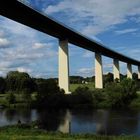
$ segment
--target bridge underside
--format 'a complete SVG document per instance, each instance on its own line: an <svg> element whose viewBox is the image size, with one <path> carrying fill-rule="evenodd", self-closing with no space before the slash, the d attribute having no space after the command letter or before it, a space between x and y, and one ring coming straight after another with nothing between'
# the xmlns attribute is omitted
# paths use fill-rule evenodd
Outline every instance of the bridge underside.
<svg viewBox="0 0 140 140"><path fill-rule="evenodd" d="M130 58L114 51L110 49L105 47L104 45L97 42L88 38L73 30L50 18L46 15L44 15L41 13L37 11L36 11L30 7L29 7L18 1L14 0L1 0L0 5L0 14L6 17L11 19L28 26L37 30L45 33L57 38L62 39L60 40L66 39L71 43L75 45L91 51L100 53L105 56L107 56L111 58L119 59L121 61L133 64L134 65L140 65L140 62L136 60Z"/></svg>

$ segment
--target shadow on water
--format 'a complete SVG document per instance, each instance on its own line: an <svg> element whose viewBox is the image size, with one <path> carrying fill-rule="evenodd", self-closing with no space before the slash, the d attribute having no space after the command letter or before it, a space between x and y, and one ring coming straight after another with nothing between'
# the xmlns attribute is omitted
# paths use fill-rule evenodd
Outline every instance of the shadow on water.
<svg viewBox="0 0 140 140"><path fill-rule="evenodd" d="M38 117L37 122L38 120L39 128L45 129L49 131L57 131L60 124L63 123L64 123L64 121L65 117L64 117L66 113L66 110L39 110L38 112L37 110Z"/></svg>
<svg viewBox="0 0 140 140"><path fill-rule="evenodd" d="M85 132L99 134L112 135L129 134L133 134L140 135L140 113L139 111L125 110L117 111L119 110L107 110L97 109L99 110L95 110L88 112L87 110L77 111L72 111L72 119L71 124L72 122L71 128L74 134L75 133Z"/></svg>
<svg viewBox="0 0 140 140"><path fill-rule="evenodd" d="M0 126L10 125L15 124L19 121L17 120L21 120L22 123L28 123L34 120L36 120L36 116L33 115L37 113L34 113L37 111L35 110L25 109L21 108L23 109L0 109Z"/></svg>
<svg viewBox="0 0 140 140"><path fill-rule="evenodd" d="M0 109L0 126L2 126L16 124L19 119L23 123L28 123L36 120L38 124L39 128L44 129L50 131L60 131L66 133L92 133L97 134L114 135L127 134L131 134L140 135L140 111L124 110L106 110L102 109L92 110L85 109L81 110L52 110L44 109L46 110L41 110L31 109L33 110L27 109L15 109L11 110L7 109Z"/></svg>

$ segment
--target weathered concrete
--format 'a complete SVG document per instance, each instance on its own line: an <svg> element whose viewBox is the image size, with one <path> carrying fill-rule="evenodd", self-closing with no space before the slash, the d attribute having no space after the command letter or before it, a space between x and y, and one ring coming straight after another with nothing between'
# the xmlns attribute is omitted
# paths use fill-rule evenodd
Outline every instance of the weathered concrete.
<svg viewBox="0 0 140 140"><path fill-rule="evenodd" d="M127 64L127 78L131 78L132 80L132 65L128 63Z"/></svg>
<svg viewBox="0 0 140 140"><path fill-rule="evenodd" d="M65 93L68 94L70 93L69 88L69 60L68 45L68 40L59 40L59 55L58 53L59 57L59 67L58 65L59 69L59 87L63 89L64 89Z"/></svg>
<svg viewBox="0 0 140 140"><path fill-rule="evenodd" d="M102 63L102 58L100 53L95 53L95 88L103 88L103 76Z"/></svg>
<svg viewBox="0 0 140 140"><path fill-rule="evenodd" d="M114 80L117 79L121 80L120 79L120 74L119 61L117 59L113 59L113 66L114 76Z"/></svg>

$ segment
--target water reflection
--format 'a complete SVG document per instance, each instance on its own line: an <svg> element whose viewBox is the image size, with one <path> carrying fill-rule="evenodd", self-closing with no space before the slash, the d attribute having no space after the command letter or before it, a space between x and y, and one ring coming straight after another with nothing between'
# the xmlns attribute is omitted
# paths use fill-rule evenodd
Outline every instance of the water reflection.
<svg viewBox="0 0 140 140"><path fill-rule="evenodd" d="M10 125L15 124L17 124L18 120L21 120L22 123L27 123L33 121L37 119L36 110L24 109L0 109L0 126Z"/></svg>
<svg viewBox="0 0 140 140"><path fill-rule="evenodd" d="M66 112L64 118L62 123L62 120L58 128L58 131L65 133L71 133L71 114L69 110L66 110Z"/></svg>
<svg viewBox="0 0 140 140"><path fill-rule="evenodd" d="M65 117L64 117L66 113L66 111L64 110L41 110L37 112L38 119L37 119L39 123L39 127L43 129L45 129L49 131L57 131L58 128L61 123L63 124Z"/></svg>
<svg viewBox="0 0 140 140"><path fill-rule="evenodd" d="M131 134L140 135L140 111L125 110L119 111L97 109L99 110L41 110L31 109L33 110L27 109L16 109L12 110L6 109L0 109L0 126L15 124L16 124L18 120L22 120L20 121L26 123L36 120L37 120L38 124L40 128L45 129L49 131L60 131L66 133L92 133L99 134L114 135L127 134Z"/></svg>

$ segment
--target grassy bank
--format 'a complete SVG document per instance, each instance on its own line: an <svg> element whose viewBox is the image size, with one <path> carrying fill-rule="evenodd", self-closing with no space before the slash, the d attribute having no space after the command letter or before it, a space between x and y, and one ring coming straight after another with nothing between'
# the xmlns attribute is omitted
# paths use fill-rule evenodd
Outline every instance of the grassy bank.
<svg viewBox="0 0 140 140"><path fill-rule="evenodd" d="M96 89L95 88L95 83L94 82L90 82L86 84L70 84L70 91L73 92L79 87L87 87L92 90Z"/></svg>
<svg viewBox="0 0 140 140"><path fill-rule="evenodd" d="M102 136L90 134L76 134L78 135L70 134L66 134L58 133L48 132L41 130L30 128L23 128L15 126L8 126L10 127L6 127L0 128L0 139L3 140L67 140L65 139L70 140L139 140L140 138L136 136Z"/></svg>
<svg viewBox="0 0 140 140"><path fill-rule="evenodd" d="M56 83L55 84L51 81L44 84L44 83L40 85L40 87L37 92L29 93L30 92L20 91L22 92L9 91L2 95L0 93L0 107L22 107L40 108L44 107L53 108L116 108L114 109L123 108L140 108L140 93L135 91L139 90L138 86L137 88L136 82L130 79L125 79L120 82L121 83L116 83L114 82L106 84L105 88L103 89L94 89L93 83L81 84L75 84L71 85L71 90L73 90L72 94L66 95L63 90L62 90L58 87Z"/></svg>

